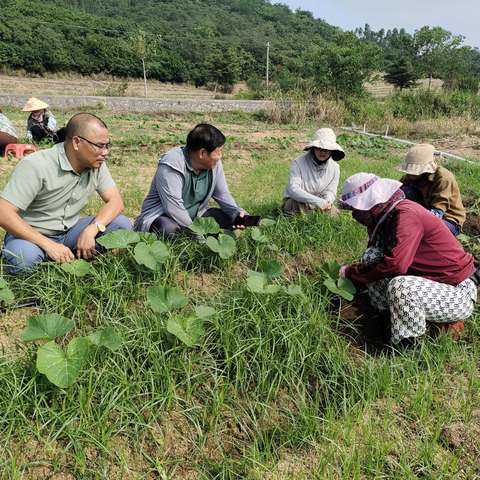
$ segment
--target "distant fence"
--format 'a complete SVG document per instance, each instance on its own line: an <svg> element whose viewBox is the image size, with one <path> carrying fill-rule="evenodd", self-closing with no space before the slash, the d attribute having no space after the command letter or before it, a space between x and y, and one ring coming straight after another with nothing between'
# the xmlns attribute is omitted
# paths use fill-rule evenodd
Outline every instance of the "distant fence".
<svg viewBox="0 0 480 480"><path fill-rule="evenodd" d="M155 113L160 112L196 112L201 113L212 112L241 111L249 113L265 109L270 103L269 101L255 100L227 100L185 99L145 99L134 97L113 97L91 96L55 96L41 95L41 99L47 102L52 109L76 109L88 107L104 108L117 112ZM27 100L28 96L16 95L0 95L0 106L8 106L22 108Z"/></svg>

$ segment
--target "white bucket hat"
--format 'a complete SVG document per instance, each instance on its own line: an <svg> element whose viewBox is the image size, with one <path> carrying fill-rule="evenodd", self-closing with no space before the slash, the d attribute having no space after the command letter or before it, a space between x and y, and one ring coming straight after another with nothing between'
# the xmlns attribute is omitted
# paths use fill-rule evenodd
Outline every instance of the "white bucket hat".
<svg viewBox="0 0 480 480"><path fill-rule="evenodd" d="M27 101L25 105L22 110L22 111L29 112L46 109L50 106L49 105L41 100L35 97L30 97Z"/></svg>
<svg viewBox="0 0 480 480"><path fill-rule="evenodd" d="M332 155L333 160L338 161L344 158L345 156L344 150L342 148L336 141L336 136L334 132L331 128L322 128L317 130L313 138L310 142L305 145L304 150L312 149L310 148L314 147L332 151L331 157Z"/></svg>
<svg viewBox="0 0 480 480"><path fill-rule="evenodd" d="M433 173L437 170L438 166L434 159L435 149L433 145L429 144L417 144L408 151L402 164L398 168L398 170L407 174L416 175L420 175L424 173Z"/></svg>
<svg viewBox="0 0 480 480"><path fill-rule="evenodd" d="M358 210L369 210L376 205L383 203L389 200L396 191L400 189L402 183L398 181L379 177L373 174L361 172L351 176L346 180L342 190L342 194L340 198L340 208L352 208Z"/></svg>

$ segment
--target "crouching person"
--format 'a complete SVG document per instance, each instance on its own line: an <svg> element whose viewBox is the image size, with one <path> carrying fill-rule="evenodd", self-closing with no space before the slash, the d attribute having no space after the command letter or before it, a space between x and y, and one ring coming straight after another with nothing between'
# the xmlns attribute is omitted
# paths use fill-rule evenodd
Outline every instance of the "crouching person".
<svg viewBox="0 0 480 480"><path fill-rule="evenodd" d="M426 332L427 322L446 324L456 330L463 326L462 322L472 314L477 296L477 288L473 279L475 270L472 256L466 252L441 220L420 205L405 198L400 182L365 173L358 173L348 178L343 188L340 207L351 210L354 219L367 227L369 238L368 248L364 255L361 263L341 267L340 275L367 286L373 308L390 312L391 322L391 345L408 344Z"/></svg>
<svg viewBox="0 0 480 480"><path fill-rule="evenodd" d="M226 140L221 131L209 124L198 124L187 136L186 146L173 148L161 157L149 191L143 203L141 211L135 222L135 230L155 233L160 236L171 238L183 228L189 226L196 217L213 217L222 228L231 229L238 227L233 223L238 216L243 217L245 212L238 207L228 189L221 160L223 147ZM219 204L220 208L207 208L211 197Z"/></svg>
<svg viewBox="0 0 480 480"><path fill-rule="evenodd" d="M335 200L340 176L340 169L338 163L345 155L343 149L336 141L335 133L329 128L320 128L315 134L314 138L304 148L305 152L292 162L289 181L284 193L284 197L282 209L286 214L294 214L316 209L332 214L338 214L337 208L333 205Z"/></svg>
<svg viewBox="0 0 480 480"><path fill-rule="evenodd" d="M59 262L67 262L78 258L91 259L99 247L96 243L97 236L119 229L131 229L131 222L120 214L123 209L123 201L105 163L110 147L108 129L102 120L88 113L80 113L73 116L67 124L65 142L27 156L18 164L0 197L0 226L7 231L2 252L7 271L14 274L30 271L46 258ZM106 204L93 216L79 218L79 213L95 190Z"/></svg>

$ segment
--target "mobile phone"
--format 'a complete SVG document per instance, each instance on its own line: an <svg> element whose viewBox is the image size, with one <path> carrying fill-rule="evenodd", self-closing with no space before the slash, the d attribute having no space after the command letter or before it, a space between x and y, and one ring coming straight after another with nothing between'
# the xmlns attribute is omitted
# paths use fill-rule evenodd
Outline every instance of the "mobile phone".
<svg viewBox="0 0 480 480"><path fill-rule="evenodd" d="M237 217L233 223L235 225L243 225L247 227L257 226L262 218L260 216L246 215L242 217L238 216Z"/></svg>

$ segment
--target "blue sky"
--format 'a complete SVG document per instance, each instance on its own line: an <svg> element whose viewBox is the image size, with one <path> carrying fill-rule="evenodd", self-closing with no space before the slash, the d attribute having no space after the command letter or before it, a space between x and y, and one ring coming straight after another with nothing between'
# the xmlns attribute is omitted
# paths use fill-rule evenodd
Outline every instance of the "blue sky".
<svg viewBox="0 0 480 480"><path fill-rule="evenodd" d="M440 26L455 34L460 34L466 37L465 44L480 48L480 0L398 0L394 1L382 0L272 0L272 3L283 3L294 9L299 8L312 12L316 18L321 18L333 25L338 26L345 30L350 30L368 23L374 30L404 27L410 33L425 25L434 26Z"/></svg>

